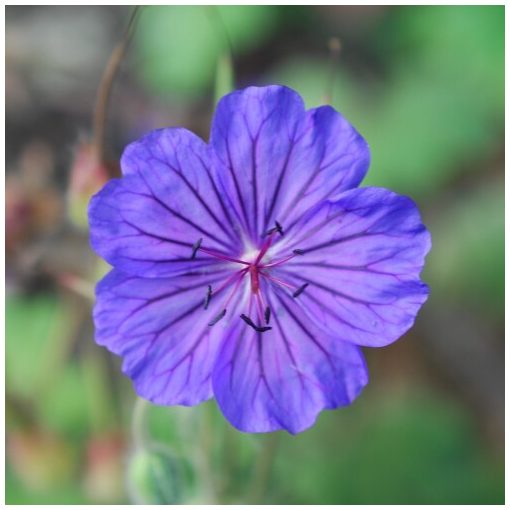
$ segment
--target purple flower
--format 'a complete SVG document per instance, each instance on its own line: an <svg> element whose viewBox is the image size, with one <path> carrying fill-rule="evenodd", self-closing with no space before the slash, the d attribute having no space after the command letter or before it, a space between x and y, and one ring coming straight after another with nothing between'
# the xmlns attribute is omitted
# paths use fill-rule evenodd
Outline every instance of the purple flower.
<svg viewBox="0 0 510 510"><path fill-rule="evenodd" d="M294 434L311 426L320 411L350 404L369 381L361 346L380 347L395 341L410 328L429 291L419 277L431 239L412 200L381 188L357 188L367 172L370 158L367 143L343 117L328 105L306 111L300 95L284 86L251 87L226 95L217 105L209 145L184 128L168 128L155 131L128 146L121 159L123 178L110 181L91 201L89 212L92 247L114 268L98 285L94 314L97 342L123 358L123 372L133 380L137 394L159 405L195 405L214 396L228 421L245 432L266 432L284 428Z"/></svg>

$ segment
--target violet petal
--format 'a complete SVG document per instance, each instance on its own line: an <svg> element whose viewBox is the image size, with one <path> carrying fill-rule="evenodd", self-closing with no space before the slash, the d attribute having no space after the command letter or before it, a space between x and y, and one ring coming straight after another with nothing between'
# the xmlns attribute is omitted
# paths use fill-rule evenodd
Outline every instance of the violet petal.
<svg viewBox="0 0 510 510"><path fill-rule="evenodd" d="M123 358L123 372L132 379L137 393L144 398L161 405L194 405L213 396L210 381L212 368L220 341L224 334L225 325L219 324L211 327L207 324L218 312L223 294L213 298L207 311L203 310L203 302L208 283L214 287L222 281L227 273L219 272L213 275L189 273L167 279L151 278L142 278L120 272L114 269L99 282L96 290L97 298L93 313L96 330L96 342Z"/></svg>
<svg viewBox="0 0 510 510"><path fill-rule="evenodd" d="M222 343L213 372L213 388L218 405L228 420L238 429L245 432L267 432L283 429L295 434L313 425L320 411L348 405L356 398L368 381L368 374L361 349L350 343L340 341L319 331L313 323L297 315L289 296L273 294L267 299L274 313L271 320L272 330L268 332L258 333L242 321L234 322Z"/></svg>
<svg viewBox="0 0 510 510"><path fill-rule="evenodd" d="M306 291L295 300L296 307L324 330L340 339L362 345L374 347L387 345L400 337L413 325L417 313L428 296L428 286L419 279L425 257L431 246L430 235L422 223L418 210L411 199L381 188L361 188L345 192L336 202L323 202L300 221L281 244L281 249L291 250L298 247L305 253L270 271L273 275L298 287L304 283L309 283Z"/></svg>
<svg viewBox="0 0 510 510"><path fill-rule="evenodd" d="M115 267L125 272L147 277L165 277L182 273L189 268L193 247L199 238L203 238L202 246L220 253L237 253L241 250L239 237L231 226L226 206L209 173L207 146L197 137L184 129L162 129L154 132L128 146L122 158L122 166L126 175L121 179L112 180L92 198L89 208L89 221L91 229L91 243L95 251ZM195 268L213 265L219 261L198 253L193 262Z"/></svg>
<svg viewBox="0 0 510 510"><path fill-rule="evenodd" d="M211 143L216 157L213 162L216 177L224 189L236 213L236 222L246 231L253 242L264 232L273 227L276 221L280 222L285 230L288 224L292 224L304 213L320 201L359 184L368 170L370 157L367 143L340 114L328 106L306 111L299 95L290 89L280 86L252 87L226 95L218 104L211 131Z"/></svg>

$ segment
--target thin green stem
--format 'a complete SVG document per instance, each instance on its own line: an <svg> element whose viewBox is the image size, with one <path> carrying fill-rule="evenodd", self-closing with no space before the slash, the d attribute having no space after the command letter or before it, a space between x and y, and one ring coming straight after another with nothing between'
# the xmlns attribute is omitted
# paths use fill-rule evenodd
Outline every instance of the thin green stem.
<svg viewBox="0 0 510 510"><path fill-rule="evenodd" d="M212 463L213 455L213 450L215 442L213 433L214 409L208 402L203 409L203 419L201 425L199 445L196 451L196 465L202 484L202 495L207 504L215 504L217 499L215 487L215 471Z"/></svg>
<svg viewBox="0 0 510 510"><path fill-rule="evenodd" d="M265 497L268 491L274 462L276 455L279 442L279 436L277 433L273 433L264 439L264 443L257 459L255 466L254 476L252 485L248 494L248 504L262 504Z"/></svg>
<svg viewBox="0 0 510 510"><path fill-rule="evenodd" d="M214 100L215 104L225 95L231 92L235 87L235 76L233 66L234 49L232 41L229 35L227 27L224 22L218 6L205 6L209 15L215 30L220 34L223 40L223 48L218 58L215 80L214 95Z"/></svg>
<svg viewBox="0 0 510 510"><path fill-rule="evenodd" d="M227 51L230 57L233 58L234 52L234 47L226 26L224 22L220 11L217 6L212 5L210 6L206 6L207 11L210 15L211 19L213 23L216 27L218 31L222 36L224 40L225 51Z"/></svg>
<svg viewBox="0 0 510 510"><path fill-rule="evenodd" d="M225 503L224 499L230 493L233 483L233 479L238 469L238 464L236 454L239 451L236 439L238 432L234 430L225 423L223 423L223 437L221 443L221 450L222 458L220 476L218 483L218 499L223 503Z"/></svg>
<svg viewBox="0 0 510 510"><path fill-rule="evenodd" d="M97 434L109 429L116 424L116 417L114 412L113 397L112 393L106 389L110 386L107 381L107 369L104 358L98 347L88 343L80 360L83 382L85 386L89 411L91 430Z"/></svg>
<svg viewBox="0 0 510 510"><path fill-rule="evenodd" d="M147 411L149 406L147 401L137 396L133 409L131 426L132 438L136 449L142 448L147 445L148 438L147 427Z"/></svg>
<svg viewBox="0 0 510 510"><path fill-rule="evenodd" d="M333 99L333 95L335 80L337 72L337 67L340 56L341 48L341 43L339 38L335 37L331 37L328 43L330 55L330 74L326 86L324 97L324 102L327 104L331 104Z"/></svg>

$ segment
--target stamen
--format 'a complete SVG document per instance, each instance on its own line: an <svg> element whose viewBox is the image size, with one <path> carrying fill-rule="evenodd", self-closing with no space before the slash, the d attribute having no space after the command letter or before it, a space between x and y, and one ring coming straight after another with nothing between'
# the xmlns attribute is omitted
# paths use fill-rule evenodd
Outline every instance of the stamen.
<svg viewBox="0 0 510 510"><path fill-rule="evenodd" d="M240 259L230 257L221 253L217 253L206 248L202 248L199 246L196 250L200 249L200 251L209 255L212 257L222 260L227 261L239 263L245 265L250 265L250 263L242 260Z"/></svg>
<svg viewBox="0 0 510 510"><path fill-rule="evenodd" d="M223 309L219 314L208 323L209 326L213 326L222 319L225 315L227 310L225 309Z"/></svg>
<svg viewBox="0 0 510 510"><path fill-rule="evenodd" d="M261 265L261 268L268 268L277 266L281 265L295 257L295 255L289 255L283 259L273 262L266 264Z"/></svg>
<svg viewBox="0 0 510 510"><path fill-rule="evenodd" d="M244 276L246 273L248 269L243 269L240 273L234 287L231 292L225 303L224 308L228 307L233 297L236 293L237 292L242 281Z"/></svg>
<svg viewBox="0 0 510 510"><path fill-rule="evenodd" d="M270 229L266 232L266 235L271 235L277 232L282 236L284 235L283 228L279 222L275 220L275 227L274 227Z"/></svg>
<svg viewBox="0 0 510 510"><path fill-rule="evenodd" d="M283 230L281 225L275 220L276 225L277 226L270 230L265 234L270 236L265 240L255 261L253 264L254 266L258 266L258 265L271 246L275 232L279 232L283 237Z"/></svg>
<svg viewBox="0 0 510 510"><path fill-rule="evenodd" d="M255 266L251 266L249 270L250 274L251 288L253 294L258 294L259 288L259 284L258 271L256 267Z"/></svg>
<svg viewBox="0 0 510 510"><path fill-rule="evenodd" d="M243 276L248 272L248 268L246 268L238 271L227 278L227 280L217 289L214 292L215 295L219 294L221 291L230 286L233 282L237 280L241 281Z"/></svg>
<svg viewBox="0 0 510 510"><path fill-rule="evenodd" d="M199 238L194 244L192 247L192 249L191 260L195 259L197 251L199 250L202 242L203 238Z"/></svg>
<svg viewBox="0 0 510 510"><path fill-rule="evenodd" d="M260 272L261 276L262 275L271 281L272 281L288 288L292 289L296 289L296 286L288 283L265 272L261 271Z"/></svg>
<svg viewBox="0 0 510 510"><path fill-rule="evenodd" d="M212 286L208 284L208 288L206 296L204 302L204 308L206 311L208 307L212 296Z"/></svg>
<svg viewBox="0 0 510 510"><path fill-rule="evenodd" d="M305 255L305 250L297 248L292 250L292 254L281 259L266 263L261 262L264 257L274 242L275 233L284 235L283 226L275 220L273 228L267 231L268 238L264 240L254 261L248 262L217 251L202 247L203 238L199 238L192 246L191 259L195 259L196 254L200 251L212 257L225 261L239 263L245 267L228 276L219 287L214 290L211 285L207 285L207 289L203 304L204 311L208 309L213 297L232 286L219 312L207 325L213 326L221 320L226 314L230 304L247 275L250 277L251 290L247 314L241 314L240 318L258 333L262 333L274 329L269 325L272 312L270 307L265 302L260 284L260 275L270 281L289 289L295 299L301 295L309 284L305 283L299 287L278 278L265 271L272 267L279 266L297 256ZM257 309L257 324L250 318L253 303Z"/></svg>
<svg viewBox="0 0 510 510"><path fill-rule="evenodd" d="M294 249L293 251L293 255L290 255L284 258L268 264L264 264L260 267L266 268L273 267L284 264L285 263L294 258L294 256L298 255L300 256L305 254L305 250L301 249Z"/></svg>
<svg viewBox="0 0 510 510"><path fill-rule="evenodd" d="M269 306L267 306L265 310L264 316L266 325L267 323L268 325L270 320L271 314L271 310Z"/></svg>
<svg viewBox="0 0 510 510"><path fill-rule="evenodd" d="M310 283L306 283L301 286L293 293L293 297L296 298L303 293L306 288L309 284Z"/></svg>
<svg viewBox="0 0 510 510"><path fill-rule="evenodd" d="M265 332L272 329L272 327L266 326L257 326L249 317L244 314L241 314L240 318L251 327L256 331L259 332Z"/></svg>
<svg viewBox="0 0 510 510"><path fill-rule="evenodd" d="M265 305L263 302L262 294L263 293L259 292L256 294L255 293L257 305L257 313L259 322L262 323L264 319L264 315Z"/></svg>

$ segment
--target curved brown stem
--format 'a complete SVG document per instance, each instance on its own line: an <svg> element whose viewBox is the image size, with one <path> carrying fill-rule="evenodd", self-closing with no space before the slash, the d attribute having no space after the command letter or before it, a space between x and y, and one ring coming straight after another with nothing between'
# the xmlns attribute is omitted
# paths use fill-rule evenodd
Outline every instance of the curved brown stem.
<svg viewBox="0 0 510 510"><path fill-rule="evenodd" d="M98 89L93 118L93 143L98 161L103 164L105 163L105 131L107 111L108 104L113 84L118 71L131 39L140 10L140 6L136 6L132 13L127 27L121 40L114 49L108 61L102 76Z"/></svg>
<svg viewBox="0 0 510 510"><path fill-rule="evenodd" d="M330 105L333 99L333 94L336 75L336 70L338 62L340 57L341 47L341 43L339 38L335 37L331 37L328 43L330 56L330 73L328 81L326 85L326 89L324 97L324 102Z"/></svg>

